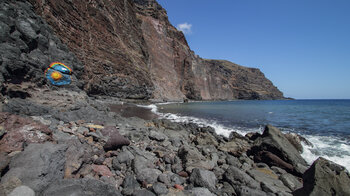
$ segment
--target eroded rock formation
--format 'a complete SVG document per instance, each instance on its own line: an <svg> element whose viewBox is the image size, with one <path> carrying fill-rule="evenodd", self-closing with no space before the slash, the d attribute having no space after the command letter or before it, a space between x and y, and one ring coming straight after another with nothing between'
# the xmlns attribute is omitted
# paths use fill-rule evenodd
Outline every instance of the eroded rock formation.
<svg viewBox="0 0 350 196"><path fill-rule="evenodd" d="M186 98L197 100L255 99L282 99L283 95L264 75L259 69L243 67L227 61L217 60L208 60L198 57L189 47L183 33L170 24L165 10L154 0L134 0L114 1L110 0L92 1L61 1L49 0L45 1L29 0L34 6L37 14L41 15L52 27L56 33L85 66L84 78L86 91L91 94L100 94L124 98L165 100L181 100Z"/></svg>

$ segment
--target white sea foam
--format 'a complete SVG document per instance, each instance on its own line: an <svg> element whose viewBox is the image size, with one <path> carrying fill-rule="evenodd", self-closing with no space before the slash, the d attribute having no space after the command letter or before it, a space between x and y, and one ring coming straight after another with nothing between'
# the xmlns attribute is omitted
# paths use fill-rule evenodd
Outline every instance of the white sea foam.
<svg viewBox="0 0 350 196"><path fill-rule="evenodd" d="M346 143L339 138L327 136L322 136L304 135L304 137L310 141L313 145L313 147L307 145L303 143L302 142L304 150L301 156L311 165L317 158L322 157L332 161L343 166L349 171L350 171L350 144Z"/></svg>
<svg viewBox="0 0 350 196"><path fill-rule="evenodd" d="M195 123L202 127L210 126L214 128L217 134L222 135L228 138L231 132L236 132L244 136L246 134L250 132L262 132L262 127L258 128L259 129L254 128L250 128L236 127L231 128L218 123L216 121L199 118L194 117L190 116L183 116L175 114L169 113L162 113L158 111L158 109L157 105L164 105L168 104L181 103L179 102L168 102L164 103L160 103L156 105L155 104L147 105L138 105L139 107L143 107L151 109L152 112L156 114L162 118L168 119L174 122L190 123Z"/></svg>
<svg viewBox="0 0 350 196"><path fill-rule="evenodd" d="M311 165L317 158L322 157L332 161L345 167L350 172L350 143L335 137L327 136L301 135L312 143L313 147L309 146L302 142L304 150L301 156ZM257 132L262 133L264 127L256 128L235 127L233 128L227 127L214 121L188 116L181 116L176 114L168 113L162 113L158 111L157 105L174 104L169 102L155 105L156 104L146 105L138 105L141 107L150 108L152 112L156 114L162 118L168 119L175 122L181 122L188 123L190 122L198 124L200 126L210 126L214 128L217 134L229 137L231 132L236 132L242 135L244 135L250 132ZM282 132L292 132L294 131L289 129Z"/></svg>

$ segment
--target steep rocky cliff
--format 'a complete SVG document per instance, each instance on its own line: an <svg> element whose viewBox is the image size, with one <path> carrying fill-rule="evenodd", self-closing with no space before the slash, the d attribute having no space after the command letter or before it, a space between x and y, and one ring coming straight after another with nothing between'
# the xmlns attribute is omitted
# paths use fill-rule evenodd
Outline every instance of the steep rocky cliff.
<svg viewBox="0 0 350 196"><path fill-rule="evenodd" d="M196 55L190 49L183 33L177 30L168 20L166 11L154 0L118 0L82 1L28 0L34 7L37 14L43 17L53 29L55 33L77 57L85 67L84 72L81 76L85 82L84 89L90 94L99 94L125 98L163 100L181 100L185 98L200 100L247 99L282 99L283 95L258 69L243 67L227 61L202 59Z"/></svg>

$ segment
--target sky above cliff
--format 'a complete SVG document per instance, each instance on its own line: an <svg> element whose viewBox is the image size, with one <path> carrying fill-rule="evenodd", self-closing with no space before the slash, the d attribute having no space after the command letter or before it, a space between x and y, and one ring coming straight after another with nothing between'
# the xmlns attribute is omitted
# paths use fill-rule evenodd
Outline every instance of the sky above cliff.
<svg viewBox="0 0 350 196"><path fill-rule="evenodd" d="M157 0L167 10L170 22L179 29L184 31L188 42L192 50L202 58L217 59L225 59L244 66L259 68L286 96L301 99L310 99L314 98L323 99L331 98L342 99L350 99L350 0L295 0L291 1L271 0L223 0L219 1L205 0Z"/></svg>

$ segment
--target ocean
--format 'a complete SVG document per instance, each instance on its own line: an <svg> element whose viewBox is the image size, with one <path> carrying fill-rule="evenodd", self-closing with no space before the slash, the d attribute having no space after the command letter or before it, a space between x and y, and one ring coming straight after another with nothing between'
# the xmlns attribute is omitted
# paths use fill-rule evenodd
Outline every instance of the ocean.
<svg viewBox="0 0 350 196"><path fill-rule="evenodd" d="M303 144L304 148L302 155L305 160L310 164L320 156L321 156L346 167L350 172L350 100L271 100L265 101L261 100L237 101L203 102L179 103L172 103L152 105L148 106L157 114L162 118L166 118L178 122L193 122L205 126L210 126L214 127L217 133L228 137L232 130L243 135L249 132L262 132L265 125L270 124L279 128L284 132L298 133L304 137L312 143L313 147Z"/></svg>

